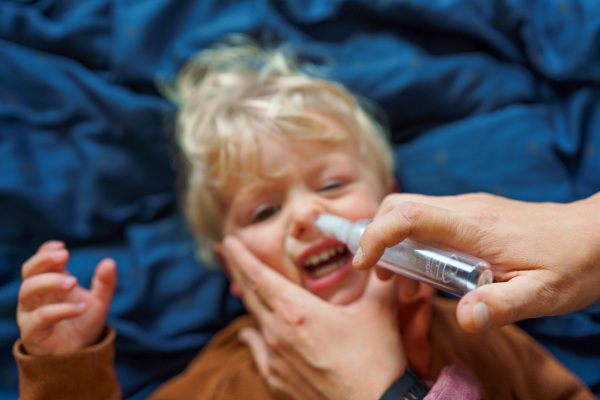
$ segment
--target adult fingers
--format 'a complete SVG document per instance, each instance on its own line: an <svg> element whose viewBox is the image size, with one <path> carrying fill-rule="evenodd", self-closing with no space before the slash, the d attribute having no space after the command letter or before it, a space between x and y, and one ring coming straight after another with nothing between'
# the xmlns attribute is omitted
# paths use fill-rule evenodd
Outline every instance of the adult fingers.
<svg viewBox="0 0 600 400"><path fill-rule="evenodd" d="M269 388L277 398L286 399L291 399L296 397L292 394L300 394L299 389L304 385L298 384L299 379L295 370L287 363L282 359L269 351L269 347L266 341L262 335L257 329L250 327L246 327L241 329L238 335L238 339L249 348L254 362L257 369Z"/></svg>
<svg viewBox="0 0 600 400"><path fill-rule="evenodd" d="M230 260L235 260L229 266L242 290L245 304L259 320L260 325L278 326L281 330L287 325L292 326L302 324L306 316L308 310L328 306L329 304L297 284L292 282L256 258L237 238L231 236L225 239L226 257ZM283 325L273 321L284 321Z"/></svg>
<svg viewBox="0 0 600 400"><path fill-rule="evenodd" d="M385 197L375 217L377 217L390 211L400 203L411 202L433 206L450 210L467 210L471 208L494 199L498 199L497 196L486 193L468 193L456 195L444 196L435 196L407 193L394 193Z"/></svg>
<svg viewBox="0 0 600 400"><path fill-rule="evenodd" d="M40 275L33 276L24 281L20 288L18 297L20 310L27 312L46 304L64 301L64 295L73 289L77 283L77 279L72 276L59 273L47 273Z"/></svg>
<svg viewBox="0 0 600 400"><path fill-rule="evenodd" d="M264 270L262 263L236 238L232 236L227 236L224 241L224 251L228 267L233 279L239 286L242 292L242 297L246 306L256 317L260 319L262 315L271 312L272 308L266 303L258 293L257 289L261 281Z"/></svg>
<svg viewBox="0 0 600 400"><path fill-rule="evenodd" d="M296 317L295 305L301 305L303 301L307 301L304 297L313 295L290 281L255 257L237 238L231 236L225 239L226 257L234 262L230 263L230 268L242 290L245 301L249 302L254 311L279 311L283 316L288 315L293 321Z"/></svg>
<svg viewBox="0 0 600 400"><path fill-rule="evenodd" d="M429 196L420 194L408 193L395 193L389 195L385 197L380 206L376 215L376 217L381 215L393 210L398 204L406 202L411 202L430 205L439 207L441 203L445 203L450 196L446 197L436 196ZM443 208L447 208L444 205Z"/></svg>
<svg viewBox="0 0 600 400"><path fill-rule="evenodd" d="M95 270L91 285L91 293L96 297L101 300L102 304L109 305L113 295L117 284L116 264L113 259L107 258L100 261Z"/></svg>
<svg viewBox="0 0 600 400"><path fill-rule="evenodd" d="M64 266L68 260L69 254L67 250L63 248L55 248L51 247L43 250L39 251L27 260L24 262L22 269L22 279L24 280L34 275L47 272L61 272L64 270Z"/></svg>
<svg viewBox="0 0 600 400"><path fill-rule="evenodd" d="M267 345L263 337L257 329L249 327L245 327L240 330L238 334L238 339L249 348L256 367L263 378L267 377L269 372L268 361L269 353Z"/></svg>
<svg viewBox="0 0 600 400"><path fill-rule="evenodd" d="M371 267L380 259L385 249L394 246L409 236L413 239L420 240L438 241L447 245L456 247L460 250L465 248L464 239L474 241L473 234L477 232L478 226L474 221L456 212L422 203L410 202L401 202L386 213L378 216L374 221L367 226L360 242L360 247L353 260L354 268L363 269Z"/></svg>
<svg viewBox="0 0 600 400"><path fill-rule="evenodd" d="M545 315L553 315L554 304L561 294L544 283L543 279L532 276L518 276L508 281L488 284L466 294L459 302L456 313L458 322L462 329L468 332L478 332L512 323L523 319Z"/></svg>

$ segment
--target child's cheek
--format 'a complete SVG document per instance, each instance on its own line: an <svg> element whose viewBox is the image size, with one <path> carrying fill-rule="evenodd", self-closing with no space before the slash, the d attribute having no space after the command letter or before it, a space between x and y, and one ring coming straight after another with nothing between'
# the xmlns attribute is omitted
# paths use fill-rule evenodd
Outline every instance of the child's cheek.
<svg viewBox="0 0 600 400"><path fill-rule="evenodd" d="M270 267L280 271L281 273L281 266L283 262L283 240L268 233L255 230L251 232L242 232L239 236L246 245L249 250L258 258Z"/></svg>
<svg viewBox="0 0 600 400"><path fill-rule="evenodd" d="M362 193L360 195L348 197L346 202L340 205L343 210L338 211L339 215L344 217L353 221L366 218L373 218L377 211L379 203L377 199L373 194L367 193Z"/></svg>

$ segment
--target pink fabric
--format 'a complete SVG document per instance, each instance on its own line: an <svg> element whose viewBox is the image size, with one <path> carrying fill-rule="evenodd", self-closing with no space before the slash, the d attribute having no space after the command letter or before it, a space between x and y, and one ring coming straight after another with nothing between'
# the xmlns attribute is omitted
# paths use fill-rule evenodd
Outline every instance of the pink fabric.
<svg viewBox="0 0 600 400"><path fill-rule="evenodd" d="M475 378L468 372L455 365L451 365L443 368L434 384L425 398L425 400L454 400L458 399L475 400L480 400L482 396L481 387Z"/></svg>

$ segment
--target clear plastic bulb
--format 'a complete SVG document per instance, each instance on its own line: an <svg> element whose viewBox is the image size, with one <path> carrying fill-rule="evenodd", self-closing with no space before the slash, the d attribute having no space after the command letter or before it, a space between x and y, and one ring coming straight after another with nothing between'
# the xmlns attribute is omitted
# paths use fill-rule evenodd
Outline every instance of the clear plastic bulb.
<svg viewBox="0 0 600 400"><path fill-rule="evenodd" d="M425 243L409 239L405 239L395 246L386 249L377 265L397 273L427 284L456 296L461 297L469 291L493 281L493 274L490 264L483 260L459 251L439 247L429 243ZM315 221L316 226L326 235L344 243L352 253L356 252L359 246L359 242L366 227L372 220L366 219L354 222L345 219L331 214L320 214Z"/></svg>

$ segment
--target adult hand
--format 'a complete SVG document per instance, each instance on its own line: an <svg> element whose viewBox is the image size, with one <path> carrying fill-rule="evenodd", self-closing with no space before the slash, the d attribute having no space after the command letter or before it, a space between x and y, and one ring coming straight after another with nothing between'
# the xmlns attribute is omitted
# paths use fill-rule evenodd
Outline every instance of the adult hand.
<svg viewBox="0 0 600 400"><path fill-rule="evenodd" d="M23 282L20 289L17 311L17 320L21 333L22 344L30 355L51 355L67 354L94 344L98 341L104 328L106 315L117 283L115 262L111 259L104 259L98 265L93 276L90 290L86 290L77 284L77 279L69 274L65 267L69 255L62 242L51 241L42 245L37 252L24 263L22 269Z"/></svg>
<svg viewBox="0 0 600 400"><path fill-rule="evenodd" d="M413 239L435 241L484 259L492 265L496 283L485 285L467 294L460 300L457 310L457 320L465 331L479 331L528 318L567 313L588 306L600 297L600 193L587 199L569 204L521 202L487 194L474 194L444 197L435 197L405 194L390 195L383 202L373 222L366 229L360 243L361 252L357 252L354 262L355 268L364 269L373 266L380 258L385 248L393 246L409 236Z"/></svg>
<svg viewBox="0 0 600 400"><path fill-rule="evenodd" d="M239 240L229 236L225 241L227 261L236 282L240 285L243 299L248 309L258 320L260 331L248 328L240 332L240 339L248 345L258 370L269 387L278 398L291 399L377 399L406 368L406 359L401 341L397 320L395 280L384 282L374 277L370 280L362 297L350 305L338 306L326 302L296 284L291 282L264 264L245 248Z"/></svg>

